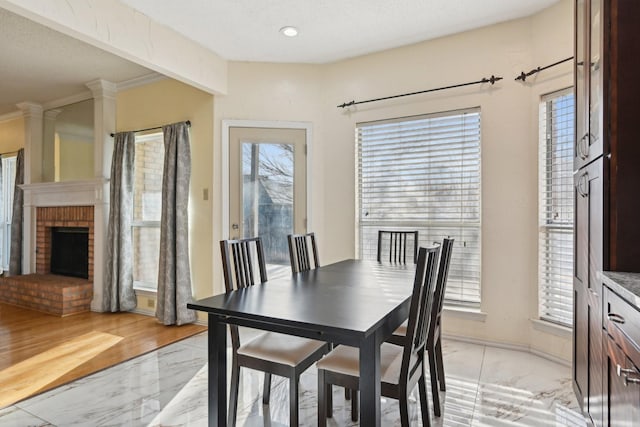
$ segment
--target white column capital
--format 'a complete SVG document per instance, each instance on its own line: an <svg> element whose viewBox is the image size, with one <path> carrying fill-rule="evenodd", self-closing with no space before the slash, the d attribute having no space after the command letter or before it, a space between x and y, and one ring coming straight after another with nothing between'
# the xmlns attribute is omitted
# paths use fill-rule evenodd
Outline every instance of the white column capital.
<svg viewBox="0 0 640 427"><path fill-rule="evenodd" d="M24 117L31 117L33 116L38 117L42 117L43 111L43 106L34 102L27 101L16 104L16 105L22 112Z"/></svg>
<svg viewBox="0 0 640 427"><path fill-rule="evenodd" d="M84 84L91 90L94 99L97 98L110 98L115 99L117 91L117 86L115 83L102 79L96 79Z"/></svg>
<svg viewBox="0 0 640 427"><path fill-rule="evenodd" d="M47 120L55 120L56 118L62 111L61 109L52 109L44 111L44 119Z"/></svg>

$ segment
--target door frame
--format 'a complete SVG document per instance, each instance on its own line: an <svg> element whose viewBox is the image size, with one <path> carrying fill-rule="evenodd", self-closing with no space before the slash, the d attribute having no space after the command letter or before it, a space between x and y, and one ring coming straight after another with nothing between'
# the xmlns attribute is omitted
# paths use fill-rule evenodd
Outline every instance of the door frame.
<svg viewBox="0 0 640 427"><path fill-rule="evenodd" d="M230 198L229 189L229 173L230 169L229 160L230 143L229 132L231 127L260 128L304 129L306 142L306 206L307 216L306 227L307 231L312 229L312 208L310 186L312 173L312 122L280 121L240 120L222 120L222 177L221 181L222 185L222 239L228 239L230 226L229 209Z"/></svg>

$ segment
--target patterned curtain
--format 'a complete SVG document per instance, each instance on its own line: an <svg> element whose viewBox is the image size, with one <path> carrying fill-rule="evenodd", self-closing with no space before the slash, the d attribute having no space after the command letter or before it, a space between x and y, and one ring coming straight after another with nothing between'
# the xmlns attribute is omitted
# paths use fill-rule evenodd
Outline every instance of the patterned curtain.
<svg viewBox="0 0 640 427"><path fill-rule="evenodd" d="M20 275L22 271L23 239L23 191L19 186L24 183L24 148L18 151L16 162L16 171L11 229L10 261L9 262L9 275Z"/></svg>
<svg viewBox="0 0 640 427"><path fill-rule="evenodd" d="M188 209L191 166L189 130L186 122L181 122L163 127L165 151L162 190L162 202L157 299L156 317L165 325L182 324L194 322L197 317L195 311L187 309L186 305L193 300L190 272L188 233Z"/></svg>
<svg viewBox="0 0 640 427"><path fill-rule="evenodd" d="M107 241L107 259L104 289L103 310L113 312L133 310L137 304L136 296L133 287L133 261L132 238L133 203L133 187L135 144L135 136L133 132L123 132L115 134L110 183L110 208Z"/></svg>

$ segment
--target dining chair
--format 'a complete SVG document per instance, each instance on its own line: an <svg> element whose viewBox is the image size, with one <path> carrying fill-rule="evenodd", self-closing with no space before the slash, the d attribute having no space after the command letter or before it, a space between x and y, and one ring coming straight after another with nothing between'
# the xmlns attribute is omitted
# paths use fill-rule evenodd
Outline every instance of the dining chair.
<svg viewBox="0 0 640 427"><path fill-rule="evenodd" d="M293 273L314 269L320 266L318 253L314 231L306 234L292 234L288 235L288 242L290 257L291 268ZM352 394L351 390L345 388L344 392L346 401L351 399ZM357 409L357 394L354 394L354 404ZM351 417L357 420L357 413ZM311 246L312 258L308 247ZM329 344L330 348L333 348L333 344Z"/></svg>
<svg viewBox="0 0 640 427"><path fill-rule="evenodd" d="M314 232L303 234L291 234L287 236L288 242L292 273L311 270L320 266L315 236ZM311 247L311 254L309 248L309 247Z"/></svg>
<svg viewBox="0 0 640 427"><path fill-rule="evenodd" d="M244 367L264 372L263 404L269 404L270 395L271 375L277 375L289 378L290 394L290 426L298 426L298 388L300 375L328 351L327 343L320 341L270 332L263 333L243 344L241 343L237 325L230 325L233 354L232 358L230 400L229 405L229 425L234 426L236 422L238 401L240 367ZM261 237L236 240L224 240L220 242L225 286L227 292L267 282L265 259Z"/></svg>
<svg viewBox="0 0 640 427"><path fill-rule="evenodd" d="M439 391L446 391L445 374L443 361L441 335L441 319L445 292L454 241L455 239L449 238L445 238L442 243L437 277L434 292L434 300L429 331L427 339L426 350L428 355L430 378L434 411L435 416L441 416L441 408L440 395ZM394 332L392 336L388 341L394 344L403 345L406 339L407 329L407 323L405 322L398 328Z"/></svg>
<svg viewBox="0 0 640 427"><path fill-rule="evenodd" d="M402 347L389 343L382 343L380 349L381 396L399 400L401 420L401 426L409 427L408 404L408 396L417 383L419 390L422 420L423 426L430 426L424 364L424 354L431 317L431 310L433 302L433 289L437 259L440 248L435 246L430 248L419 248L416 270L411 299L408 319L407 338ZM326 426L327 418L332 416L332 409L328 397L333 383L355 390L359 390L359 348L339 345L316 364L318 371L318 426Z"/></svg>
<svg viewBox="0 0 640 427"><path fill-rule="evenodd" d="M406 264L407 260L407 251L408 241L413 240L412 246L413 248L413 256L410 262L416 263L418 247L418 231L404 231L378 230L377 255L377 262L403 263ZM384 254L388 253L388 258Z"/></svg>

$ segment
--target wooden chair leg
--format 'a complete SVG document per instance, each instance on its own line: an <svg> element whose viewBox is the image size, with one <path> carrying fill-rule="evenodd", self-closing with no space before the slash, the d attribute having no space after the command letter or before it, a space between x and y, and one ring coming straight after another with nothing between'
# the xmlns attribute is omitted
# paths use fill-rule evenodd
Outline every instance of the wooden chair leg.
<svg viewBox="0 0 640 427"><path fill-rule="evenodd" d="M426 386L426 377L423 369L423 375L418 381L419 391L420 405L421 409L422 423L424 427L430 427L430 417L428 405L428 396Z"/></svg>
<svg viewBox="0 0 640 427"><path fill-rule="evenodd" d="M351 391L351 418L353 422L357 422L359 417L359 390L353 389Z"/></svg>
<svg viewBox="0 0 640 427"><path fill-rule="evenodd" d="M438 375L437 373L435 351L429 351L428 354L429 368L431 387L432 391L432 395L434 410L434 414L437 418L441 416L440 400L438 385Z"/></svg>
<svg viewBox="0 0 640 427"><path fill-rule="evenodd" d="M239 383L239 377L240 369L234 357L232 362L231 375L231 380L229 402L228 424L233 427L236 423L237 409L238 405Z"/></svg>
<svg viewBox="0 0 640 427"><path fill-rule="evenodd" d="M263 390L263 404L268 405L270 400L271 380L271 374L269 373L265 373L264 379Z"/></svg>
<svg viewBox="0 0 640 427"><path fill-rule="evenodd" d="M318 396L318 427L325 427L327 422L327 414L328 410L327 394L328 384L325 384L325 379L324 370L319 369L317 374L318 378L318 384L317 388Z"/></svg>
<svg viewBox="0 0 640 427"><path fill-rule="evenodd" d="M436 362L437 366L438 375L438 379L440 386L440 391L446 391L445 375L443 361L442 348L442 344L440 338L438 338L435 347Z"/></svg>
<svg viewBox="0 0 640 427"><path fill-rule="evenodd" d="M293 427L297 427L299 423L298 414L298 399L299 401L298 386L299 382L297 377L294 376L290 378L290 421L289 425Z"/></svg>
<svg viewBox="0 0 640 427"><path fill-rule="evenodd" d="M344 390L345 400L350 400L351 396L351 391L350 389L345 387Z"/></svg>

